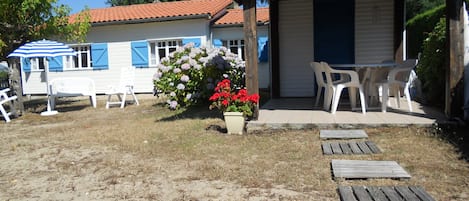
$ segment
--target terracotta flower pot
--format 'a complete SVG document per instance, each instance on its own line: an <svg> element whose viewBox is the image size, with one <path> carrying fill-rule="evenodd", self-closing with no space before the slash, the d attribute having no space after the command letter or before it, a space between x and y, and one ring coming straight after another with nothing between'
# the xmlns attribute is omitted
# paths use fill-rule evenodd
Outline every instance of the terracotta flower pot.
<svg viewBox="0 0 469 201"><path fill-rule="evenodd" d="M228 134L238 134L242 135L244 131L245 123L245 119L242 112L224 112L224 118Z"/></svg>

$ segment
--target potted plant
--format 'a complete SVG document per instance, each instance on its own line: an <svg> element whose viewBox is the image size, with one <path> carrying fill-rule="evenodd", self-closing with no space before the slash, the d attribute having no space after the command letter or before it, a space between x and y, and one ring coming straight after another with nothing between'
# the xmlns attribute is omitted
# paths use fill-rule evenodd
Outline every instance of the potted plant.
<svg viewBox="0 0 469 201"><path fill-rule="evenodd" d="M230 79L225 79L220 81L215 88L215 92L209 99L213 103L210 105L210 109L216 108L223 112L226 125L229 134L242 134L244 130L245 124L245 119L253 115L253 111L257 105L259 101L259 95L257 94L248 95L247 91L246 89L232 90Z"/></svg>

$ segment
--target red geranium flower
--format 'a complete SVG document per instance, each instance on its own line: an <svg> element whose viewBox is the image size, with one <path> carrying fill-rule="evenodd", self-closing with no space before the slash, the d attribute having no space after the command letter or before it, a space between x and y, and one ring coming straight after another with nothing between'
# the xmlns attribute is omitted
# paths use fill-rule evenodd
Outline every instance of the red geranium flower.
<svg viewBox="0 0 469 201"><path fill-rule="evenodd" d="M220 81L215 88L215 92L209 99L213 103L210 105L210 109L217 108L224 112L242 112L246 116L253 116L253 111L259 102L259 95L255 94L249 95L246 89L239 89L237 92L231 89L231 83L229 79L225 79Z"/></svg>

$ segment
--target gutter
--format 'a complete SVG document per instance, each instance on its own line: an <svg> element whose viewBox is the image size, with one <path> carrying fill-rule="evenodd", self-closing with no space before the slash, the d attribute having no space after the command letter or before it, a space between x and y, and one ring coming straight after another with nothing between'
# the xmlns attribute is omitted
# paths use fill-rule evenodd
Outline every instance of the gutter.
<svg viewBox="0 0 469 201"><path fill-rule="evenodd" d="M227 24L211 25L215 28L219 28L234 27L243 27L243 23L238 23L240 24ZM258 21L257 26L266 26L270 24L268 21L266 22L259 22Z"/></svg>
<svg viewBox="0 0 469 201"><path fill-rule="evenodd" d="M197 15L177 16L170 17L156 18L137 19L131 20L130 20L111 21L94 23L90 24L94 27L100 26L115 25L134 24L146 23L153 22L176 21L175 20L195 19L205 18L209 19L213 18L208 14L197 14Z"/></svg>

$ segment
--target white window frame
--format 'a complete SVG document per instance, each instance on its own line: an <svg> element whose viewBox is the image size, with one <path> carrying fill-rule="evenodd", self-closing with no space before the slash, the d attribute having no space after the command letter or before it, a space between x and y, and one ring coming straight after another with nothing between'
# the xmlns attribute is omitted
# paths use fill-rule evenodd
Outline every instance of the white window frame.
<svg viewBox="0 0 469 201"><path fill-rule="evenodd" d="M44 57L33 57L35 58L30 58L30 64L31 72L40 72L45 71L45 68L47 64L48 66L48 62L46 58ZM42 59L43 60L43 64L44 64L43 68L40 68L39 63L39 59Z"/></svg>
<svg viewBox="0 0 469 201"><path fill-rule="evenodd" d="M244 60L244 53L245 55L244 48L245 44L244 43L244 39L231 39L229 40L223 40L222 42L224 47L225 46L231 53L231 48L237 48L237 52L236 53L238 56L238 58ZM241 52L243 54L238 54Z"/></svg>
<svg viewBox="0 0 469 201"><path fill-rule="evenodd" d="M91 57L91 44L82 44L78 45L70 45L70 47L76 51L78 55L74 56L65 56L63 57L63 61L64 71L83 70L92 70ZM86 61L84 61L83 60L81 55L86 53ZM75 61L74 57L76 57L76 61L79 63L75 63ZM84 67L83 64L85 62L86 65Z"/></svg>
<svg viewBox="0 0 469 201"><path fill-rule="evenodd" d="M175 51L176 49L183 46L182 43L182 39L167 39L163 40L154 40L148 41L149 49L149 66L151 67L155 67L159 64L162 57L159 53L159 50L163 50L165 55L164 56L164 57L169 58L169 54L173 51L170 51L173 47Z"/></svg>

